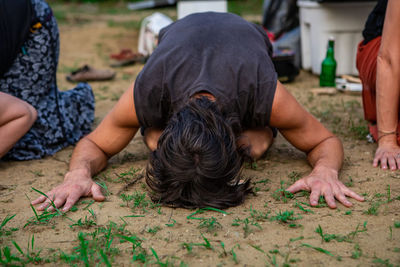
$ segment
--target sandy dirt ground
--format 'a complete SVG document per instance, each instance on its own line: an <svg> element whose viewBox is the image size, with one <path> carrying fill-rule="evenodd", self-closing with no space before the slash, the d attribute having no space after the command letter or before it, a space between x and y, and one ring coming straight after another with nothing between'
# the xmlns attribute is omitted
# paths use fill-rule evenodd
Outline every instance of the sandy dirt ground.
<svg viewBox="0 0 400 267"><path fill-rule="evenodd" d="M56 265L106 265L107 261L116 266L138 265L215 266L361 266L400 266L400 172L383 171L372 167L371 162L377 145L366 141L365 134L366 125L362 118L363 114L360 95L337 94L332 96L311 94L311 90L318 86L318 78L307 72L301 72L294 83L286 84L289 91L314 115L342 139L345 150L345 159L340 179L353 190L365 196L366 202L360 203L353 200L354 206L347 208L339 204L337 209L330 209L322 203L318 208L308 207L308 194L304 193L283 197L280 190L311 171L304 155L279 136L267 155L255 164L244 167L243 176L251 179L255 191L242 205L221 212L212 210L199 211L169 208L150 203L144 180L140 178L146 166L148 152L138 134L122 152L111 159L108 168L96 177L96 181L103 185L108 196L104 203L92 203L90 198L81 200L76 206L77 210L39 223L28 201L40 196L33 188L45 192L62 182L73 148L69 147L52 156L40 160L20 162L0 162L0 219L16 214L5 226L0 227L0 244L3 260L7 246L16 257L24 258L12 242L16 242L25 254L34 235L34 246L27 255L41 250L39 264ZM101 15L84 11L68 14L60 25L61 51L58 74L59 88L65 90L74 87L64 79L72 69L88 64L97 68L109 68L109 54L124 48L137 49L138 27L130 27L153 11ZM132 84L143 65L135 65L116 69L117 75L113 81L91 83L96 97L96 118L94 127L100 122L125 90ZM175 19L176 13L171 9L165 9L165 13ZM253 16L250 20L261 20L261 16Z"/></svg>

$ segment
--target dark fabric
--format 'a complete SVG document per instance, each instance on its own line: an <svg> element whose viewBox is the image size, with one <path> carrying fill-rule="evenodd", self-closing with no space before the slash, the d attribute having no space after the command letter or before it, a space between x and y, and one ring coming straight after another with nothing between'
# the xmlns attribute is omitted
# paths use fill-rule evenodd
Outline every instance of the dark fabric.
<svg viewBox="0 0 400 267"><path fill-rule="evenodd" d="M388 0L378 0L377 4L373 10L370 14L367 20L363 34L364 40L364 44L366 44L373 39L377 37L382 35L383 28Z"/></svg>
<svg viewBox="0 0 400 267"><path fill-rule="evenodd" d="M22 45L28 37L29 32L34 16L30 0L0 0L0 73L0 77L9 69L21 48Z"/></svg>
<svg viewBox="0 0 400 267"><path fill-rule="evenodd" d="M58 91L56 81L56 74L59 52L59 33L56 21L48 4L43 0L30 0L36 17L42 26L34 32L30 33L24 45L26 53L19 52L12 65L9 69L0 79L0 91L14 96L29 103L36 109L38 117L32 127L1 160L24 160L37 159L52 154L69 145L75 144L79 139L90 131L94 116L94 97L90 86L85 83L80 83L74 89L65 91Z"/></svg>
<svg viewBox="0 0 400 267"><path fill-rule="evenodd" d="M276 39L277 39L283 34L290 31L299 26L299 10L297 4L297 0L264 0L263 9L263 20L262 24L269 32L273 34Z"/></svg>
<svg viewBox="0 0 400 267"><path fill-rule="evenodd" d="M381 36L379 36L365 44L361 42L358 47L357 58L357 67L359 74L363 87L362 95L364 114L365 119L369 122L369 130L375 141L377 141L378 136L378 132L376 122L377 122L376 99L376 83L377 61L377 57L381 43ZM400 145L400 120L397 129L397 141ZM399 111L399 119L400 117L400 109Z"/></svg>
<svg viewBox="0 0 400 267"><path fill-rule="evenodd" d="M235 117L240 120L243 129L268 125L277 82L277 75L271 60L272 48L265 31L260 27L245 20L235 14L207 12L190 15L162 29L159 36L159 44L138 76L135 84L134 95L136 112L141 126L164 128L169 119L170 115L178 110L195 94L202 91L208 92L215 96L217 103L226 117Z"/></svg>

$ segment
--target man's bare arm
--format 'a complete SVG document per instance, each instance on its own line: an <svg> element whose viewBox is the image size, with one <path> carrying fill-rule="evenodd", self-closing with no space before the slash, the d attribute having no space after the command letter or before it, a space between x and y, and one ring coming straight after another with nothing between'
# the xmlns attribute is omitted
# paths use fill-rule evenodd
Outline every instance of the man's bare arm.
<svg viewBox="0 0 400 267"><path fill-rule="evenodd" d="M320 196L324 196L329 207L336 208L335 198L340 201L343 205L348 206L352 205L345 196L349 196L363 202L363 198L347 188L338 180L338 174L343 162L343 149L340 140L324 127L320 122L304 109L284 87L278 82L272 109L270 122L271 126L277 127L286 139L297 148L307 153L309 162L313 169L309 175L299 180L287 189L289 191L293 193L303 190L311 191L310 202L313 206L317 205Z"/></svg>
<svg viewBox="0 0 400 267"><path fill-rule="evenodd" d="M106 167L109 158L122 150L131 140L137 132L139 125L135 111L133 96L133 86L124 93L116 105L94 131L80 141L75 148L71 158L69 170L65 176L64 182L45 194L51 199L47 199L43 195L31 203L38 204L42 203L37 210L43 210L49 206L52 200L57 208L64 206L63 211L67 211L83 196L91 196L97 201L103 201L104 197L101 191L101 187L92 180L92 176L96 174ZM50 211L54 207L49 207Z"/></svg>

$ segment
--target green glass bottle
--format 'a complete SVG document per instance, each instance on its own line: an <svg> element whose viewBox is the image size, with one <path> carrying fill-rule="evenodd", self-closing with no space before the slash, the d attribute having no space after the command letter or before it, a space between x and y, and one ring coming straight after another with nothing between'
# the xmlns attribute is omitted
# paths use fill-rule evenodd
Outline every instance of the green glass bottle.
<svg viewBox="0 0 400 267"><path fill-rule="evenodd" d="M333 87L337 84L335 82L336 74L336 69L337 65L336 61L334 57L334 42L335 44L334 38L330 37L328 43L328 47L325 59L323 60L321 68L320 81L320 86L323 87Z"/></svg>

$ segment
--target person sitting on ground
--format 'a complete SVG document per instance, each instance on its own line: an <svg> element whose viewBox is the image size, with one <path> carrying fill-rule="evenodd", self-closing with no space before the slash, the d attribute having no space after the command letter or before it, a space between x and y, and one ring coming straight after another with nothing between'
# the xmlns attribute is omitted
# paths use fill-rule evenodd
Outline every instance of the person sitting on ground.
<svg viewBox="0 0 400 267"><path fill-rule="evenodd" d="M94 116L94 96L91 88L88 84L80 83L75 89L61 92L57 90L56 74L59 52L59 34L56 21L50 8L44 0L0 0L0 116L0 159L5 160L22 160L37 159L52 154L69 145L74 144L84 135L90 132Z"/></svg>
<svg viewBox="0 0 400 267"><path fill-rule="evenodd" d="M63 183L46 193L49 199L42 195L32 202L41 210L47 208L53 200L55 207L68 211L80 197L91 196L98 201L105 200L100 187L91 177L106 167L108 159L126 147L140 127L145 142L151 151L145 180L153 192L152 199L169 206L189 208L209 206L219 208L225 208L237 205L243 202L246 194L250 192L249 181L242 181L240 175L242 164L246 156L255 160L261 157L270 146L278 128L281 134L297 148L307 153L309 162L313 167L312 172L286 189L293 193L302 190L311 190L310 201L312 206L318 205L319 196L324 196L329 207L336 208L335 198L347 207L352 205L347 196L363 202L362 197L347 188L338 178L343 159L342 143L316 119L304 109L277 79L271 60L271 45L263 29L233 14L208 12L189 15L161 30L159 44L138 76L134 85L122 95L117 104L94 131L80 141L74 151Z"/></svg>
<svg viewBox="0 0 400 267"><path fill-rule="evenodd" d="M383 169L389 169L393 170L400 169L400 130L399 115L400 109L399 105L400 93L400 35L397 28L400 24L400 2L396 0L379 0L376 6L368 18L365 28L363 32L364 40L359 44L357 58L357 67L362 81L363 89L362 94L365 119L369 122L369 129L371 134L378 145L373 162L373 166L379 166Z"/></svg>
<svg viewBox="0 0 400 267"><path fill-rule="evenodd" d="M33 107L28 103L10 95L0 92L0 140L3 140L0 143L0 158L2 158L15 144L22 136L26 134L31 127L35 121L37 117L37 113L34 107Z"/></svg>

